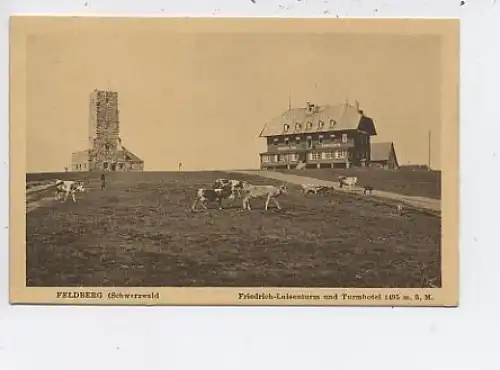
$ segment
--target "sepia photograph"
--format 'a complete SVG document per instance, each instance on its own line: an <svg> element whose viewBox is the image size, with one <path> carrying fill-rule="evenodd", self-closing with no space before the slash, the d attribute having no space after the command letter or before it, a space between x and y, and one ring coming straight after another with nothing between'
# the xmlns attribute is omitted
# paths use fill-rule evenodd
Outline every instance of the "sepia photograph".
<svg viewBox="0 0 500 370"><path fill-rule="evenodd" d="M325 305L456 306L458 302L458 132L459 21L455 19L224 19L60 17L11 17L11 198L10 303L194 305Z"/></svg>

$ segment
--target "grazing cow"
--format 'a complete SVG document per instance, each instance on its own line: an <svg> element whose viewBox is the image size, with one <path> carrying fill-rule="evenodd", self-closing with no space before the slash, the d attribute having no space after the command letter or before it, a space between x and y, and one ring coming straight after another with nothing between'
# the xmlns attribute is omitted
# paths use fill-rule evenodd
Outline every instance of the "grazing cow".
<svg viewBox="0 0 500 370"><path fill-rule="evenodd" d="M301 184L302 191L304 195L311 194L316 194L318 189L322 188L321 187L321 185L313 184Z"/></svg>
<svg viewBox="0 0 500 370"><path fill-rule="evenodd" d="M206 206L207 202L209 201L218 203L218 209L222 209L222 199L226 199L232 197L232 191L226 188L220 189L205 189L201 188L197 190L196 198L192 205L191 210L194 211L198 202L201 204L204 209L208 209Z"/></svg>
<svg viewBox="0 0 500 370"><path fill-rule="evenodd" d="M222 179L218 179L214 181L213 188L216 189L222 189L226 188L231 190L231 194L230 199L235 199L236 195L238 195L238 197L241 197L241 192L245 187L249 185L249 183L245 181L237 180Z"/></svg>
<svg viewBox="0 0 500 370"><path fill-rule="evenodd" d="M299 170L305 170L306 166L306 163L304 162L300 162L296 165L296 169Z"/></svg>
<svg viewBox="0 0 500 370"><path fill-rule="evenodd" d="M265 207L266 212L270 201L272 199L276 205L278 209L281 209L280 205L276 198L283 194L288 194L287 186L283 184L279 187L268 185L248 185L243 191L244 195L243 202L243 210L247 209L251 212L250 200L256 198L266 198Z"/></svg>
<svg viewBox="0 0 500 370"><path fill-rule="evenodd" d="M81 192L85 192L82 182L73 181L67 180L66 181L60 180L56 180L55 187L56 185L55 194L55 199L58 200L64 195L62 202L66 202L67 199L70 194L74 203L76 203L76 199L75 195L77 191Z"/></svg>
<svg viewBox="0 0 500 370"><path fill-rule="evenodd" d="M330 194L333 189L333 187L323 186L324 185L310 184L302 184L301 186L303 194L305 195L312 194L310 195L315 195L319 194L324 195Z"/></svg>
<svg viewBox="0 0 500 370"><path fill-rule="evenodd" d="M372 194L373 189L374 190L373 186L367 185L365 186L364 187L364 195L365 195L369 194L367 193Z"/></svg>
<svg viewBox="0 0 500 370"><path fill-rule="evenodd" d="M351 188L355 186L358 180L358 178L356 177L343 177L339 179L340 186L342 189L345 184L348 188Z"/></svg>
<svg viewBox="0 0 500 370"><path fill-rule="evenodd" d="M334 187L332 186L322 186L316 190L316 194L319 194L324 196L331 195L334 190Z"/></svg>

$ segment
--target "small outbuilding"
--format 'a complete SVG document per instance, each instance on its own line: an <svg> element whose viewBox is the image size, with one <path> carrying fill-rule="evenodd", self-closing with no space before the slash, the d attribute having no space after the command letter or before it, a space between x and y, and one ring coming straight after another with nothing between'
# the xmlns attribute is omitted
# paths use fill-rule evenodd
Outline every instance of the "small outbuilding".
<svg viewBox="0 0 500 370"><path fill-rule="evenodd" d="M399 166L393 143L394 142L383 142L381 143L371 143L371 147L370 166L375 167L379 167L389 169L399 169Z"/></svg>

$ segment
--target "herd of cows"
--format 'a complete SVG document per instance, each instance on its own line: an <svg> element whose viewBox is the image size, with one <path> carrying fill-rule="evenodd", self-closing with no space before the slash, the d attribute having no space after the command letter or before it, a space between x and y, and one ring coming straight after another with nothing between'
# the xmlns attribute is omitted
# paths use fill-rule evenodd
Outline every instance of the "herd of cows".
<svg viewBox="0 0 500 370"><path fill-rule="evenodd" d="M284 184L278 187L271 185L254 185L245 180L225 179L217 179L213 184L212 188L199 188L196 193L194 201L190 209L194 212L198 203L206 210L209 202L217 203L218 209L222 209L222 201L226 199L233 200L237 197L242 199L242 206L243 210L251 211L250 200L255 199L265 199L265 204L264 208L267 212L270 201L273 201L277 208L282 209L277 198L288 193L288 187ZM76 202L76 192L86 192L82 181L62 180L56 180L55 185L55 199L66 203L69 196ZM333 186L326 186L314 184L302 184L301 187L303 195L330 195L335 190ZM339 176L338 180L340 189L341 187L353 188L357 183L358 177L351 177ZM364 190L365 195L371 194L373 187L365 185Z"/></svg>

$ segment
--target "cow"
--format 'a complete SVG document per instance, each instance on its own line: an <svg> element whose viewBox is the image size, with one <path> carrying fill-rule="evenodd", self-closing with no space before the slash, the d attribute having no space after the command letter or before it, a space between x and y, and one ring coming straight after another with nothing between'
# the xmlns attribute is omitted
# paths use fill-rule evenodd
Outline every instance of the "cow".
<svg viewBox="0 0 500 370"><path fill-rule="evenodd" d="M325 195L323 196L330 195L331 195L334 190L334 187L332 186L322 186L316 190L316 194Z"/></svg>
<svg viewBox="0 0 500 370"><path fill-rule="evenodd" d="M69 195L71 194L72 199L74 203L76 203L76 199L75 195L77 191L81 192L85 192L82 182L70 180L62 181L64 180L56 180L55 185L55 199L60 200L64 196L62 202L66 202Z"/></svg>
<svg viewBox="0 0 500 370"><path fill-rule="evenodd" d="M341 189L345 185L349 188L353 188L356 184L358 180L358 178L356 177L339 177L339 182Z"/></svg>
<svg viewBox="0 0 500 370"><path fill-rule="evenodd" d="M339 175L341 176L338 176L337 180L339 183L339 187L342 188L343 186L343 180L347 177L345 176Z"/></svg>
<svg viewBox="0 0 500 370"><path fill-rule="evenodd" d="M305 195L312 194L316 195L320 189L324 188L323 187L322 185L314 184L302 184L301 186L303 194Z"/></svg>
<svg viewBox="0 0 500 370"><path fill-rule="evenodd" d="M301 184L301 189L303 193L303 194L307 194L314 193L316 188L320 185L312 184Z"/></svg>
<svg viewBox="0 0 500 370"><path fill-rule="evenodd" d="M304 162L300 162L296 165L296 169L299 170L305 170L306 166L306 163Z"/></svg>
<svg viewBox="0 0 500 370"><path fill-rule="evenodd" d="M237 180L222 179L218 179L214 181L213 188L216 189L223 189L225 188L231 190L231 194L230 199L235 199L236 195L238 195L238 197L241 197L241 192L245 187L249 185L249 183L245 181Z"/></svg>
<svg viewBox="0 0 500 370"><path fill-rule="evenodd" d="M373 189L374 190L373 186L367 185L365 186L364 187L364 195L371 194L372 194Z"/></svg>
<svg viewBox="0 0 500 370"><path fill-rule="evenodd" d="M280 205L276 198L284 194L288 194L287 186L284 184L279 187L268 185L249 185L243 189L244 196L243 199L243 210L247 209L251 212L250 201L251 199L260 198L266 198L265 207L266 212L270 201L272 199L276 205L278 209L282 209Z"/></svg>
<svg viewBox="0 0 500 370"><path fill-rule="evenodd" d="M232 194L231 190L226 188L220 189L209 189L199 188L196 194L196 198L192 205L191 210L194 211L198 203L200 203L204 209L208 209L206 206L207 202L218 202L218 209L221 210L222 208L222 200L229 198L233 195Z"/></svg>

